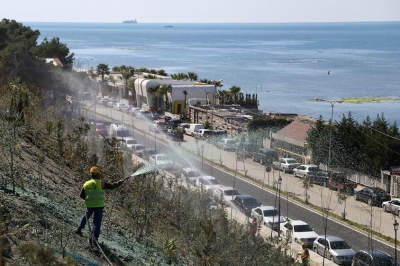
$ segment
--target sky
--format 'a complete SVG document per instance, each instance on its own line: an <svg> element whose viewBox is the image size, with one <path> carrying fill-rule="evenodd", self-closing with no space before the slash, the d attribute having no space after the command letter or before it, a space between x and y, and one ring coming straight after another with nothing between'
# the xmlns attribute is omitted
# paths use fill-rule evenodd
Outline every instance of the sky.
<svg viewBox="0 0 400 266"><path fill-rule="evenodd" d="M0 18L14 19L19 22L119 22L125 20L137 19L139 23L270 23L293 22L347 22L370 21L400 21L400 0L239 0L147 0L143 1L131 0L11 0L0 0Z"/></svg>

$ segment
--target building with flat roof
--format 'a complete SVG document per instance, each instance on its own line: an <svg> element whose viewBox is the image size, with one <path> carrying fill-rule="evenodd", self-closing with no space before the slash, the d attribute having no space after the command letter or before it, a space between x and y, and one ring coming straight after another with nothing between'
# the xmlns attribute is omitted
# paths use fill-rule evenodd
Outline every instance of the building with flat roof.
<svg viewBox="0 0 400 266"><path fill-rule="evenodd" d="M170 112L174 114L180 114L185 112L185 108L188 109L188 99L196 99L200 104L209 105L213 105L215 102L215 98L217 91L216 87L211 84L207 84L191 81L174 80L169 77L153 79L143 78L139 77L134 81L137 103L137 107L148 110L157 110L160 108L164 111ZM157 89L164 85L170 87L164 95L157 94Z"/></svg>

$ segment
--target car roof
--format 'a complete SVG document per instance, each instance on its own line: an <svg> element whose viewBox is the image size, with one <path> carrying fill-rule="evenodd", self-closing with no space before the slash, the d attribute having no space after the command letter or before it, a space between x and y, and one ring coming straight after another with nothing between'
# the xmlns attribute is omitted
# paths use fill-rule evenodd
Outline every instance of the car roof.
<svg viewBox="0 0 400 266"><path fill-rule="evenodd" d="M289 222L293 225L306 225L309 224L305 222L300 220L288 220L288 222Z"/></svg>
<svg viewBox="0 0 400 266"><path fill-rule="evenodd" d="M222 186L218 188L222 190L224 191L227 190L236 190L236 189L230 186L224 186L220 185Z"/></svg>
<svg viewBox="0 0 400 266"><path fill-rule="evenodd" d="M261 207L256 207L264 211L265 210L272 210L277 209L273 206L259 206Z"/></svg>
<svg viewBox="0 0 400 266"><path fill-rule="evenodd" d="M379 250L376 249L372 250L361 250L357 251L357 253L362 252L362 253L366 253L374 256L375 257L379 257L377 256L383 257L387 257L385 256L392 257L387 253L386 252Z"/></svg>
<svg viewBox="0 0 400 266"><path fill-rule="evenodd" d="M203 179L217 179L215 177L207 175L204 175L200 177Z"/></svg>
<svg viewBox="0 0 400 266"><path fill-rule="evenodd" d="M245 195L241 194L243 195L237 195L235 196L243 199L255 199L253 196L244 194Z"/></svg>
<svg viewBox="0 0 400 266"><path fill-rule="evenodd" d="M341 238L336 236L328 235L324 236L326 235L321 235L317 238L327 239L329 241L345 241Z"/></svg>
<svg viewBox="0 0 400 266"><path fill-rule="evenodd" d="M317 167L318 169L318 166L314 164L302 164L299 166L313 167Z"/></svg>

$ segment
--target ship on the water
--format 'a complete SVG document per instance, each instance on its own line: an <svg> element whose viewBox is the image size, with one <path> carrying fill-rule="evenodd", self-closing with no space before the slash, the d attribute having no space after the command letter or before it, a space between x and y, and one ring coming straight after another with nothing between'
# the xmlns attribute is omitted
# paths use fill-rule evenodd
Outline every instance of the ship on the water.
<svg viewBox="0 0 400 266"><path fill-rule="evenodd" d="M135 19L133 20L126 20L121 23L130 24L136 24L137 22L137 20Z"/></svg>

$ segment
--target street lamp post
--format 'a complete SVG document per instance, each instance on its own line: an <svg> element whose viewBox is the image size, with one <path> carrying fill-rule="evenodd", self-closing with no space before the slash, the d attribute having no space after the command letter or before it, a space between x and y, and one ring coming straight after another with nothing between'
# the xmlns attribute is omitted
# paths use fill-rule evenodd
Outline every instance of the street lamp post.
<svg viewBox="0 0 400 266"><path fill-rule="evenodd" d="M206 99L206 106L210 105L208 103L208 95L210 92L206 90L205 89Z"/></svg>
<svg viewBox="0 0 400 266"><path fill-rule="evenodd" d="M331 106L331 114L330 125L329 142L328 159L327 167L329 171L330 169L331 153L332 139L332 135L333 117L333 109L336 103L341 103L344 101L340 101L328 100L318 99L318 101L320 101L329 102Z"/></svg>
<svg viewBox="0 0 400 266"><path fill-rule="evenodd" d="M395 234L395 265L397 265L397 232L399 225L399 224L396 219L394 223L393 223Z"/></svg>
<svg viewBox="0 0 400 266"><path fill-rule="evenodd" d="M280 223L281 210L281 206L280 202L281 196L280 197L281 192L281 188L282 180L281 176L279 176L278 181L278 187L279 185L278 190L278 223ZM280 231L278 228L278 240L280 237Z"/></svg>

